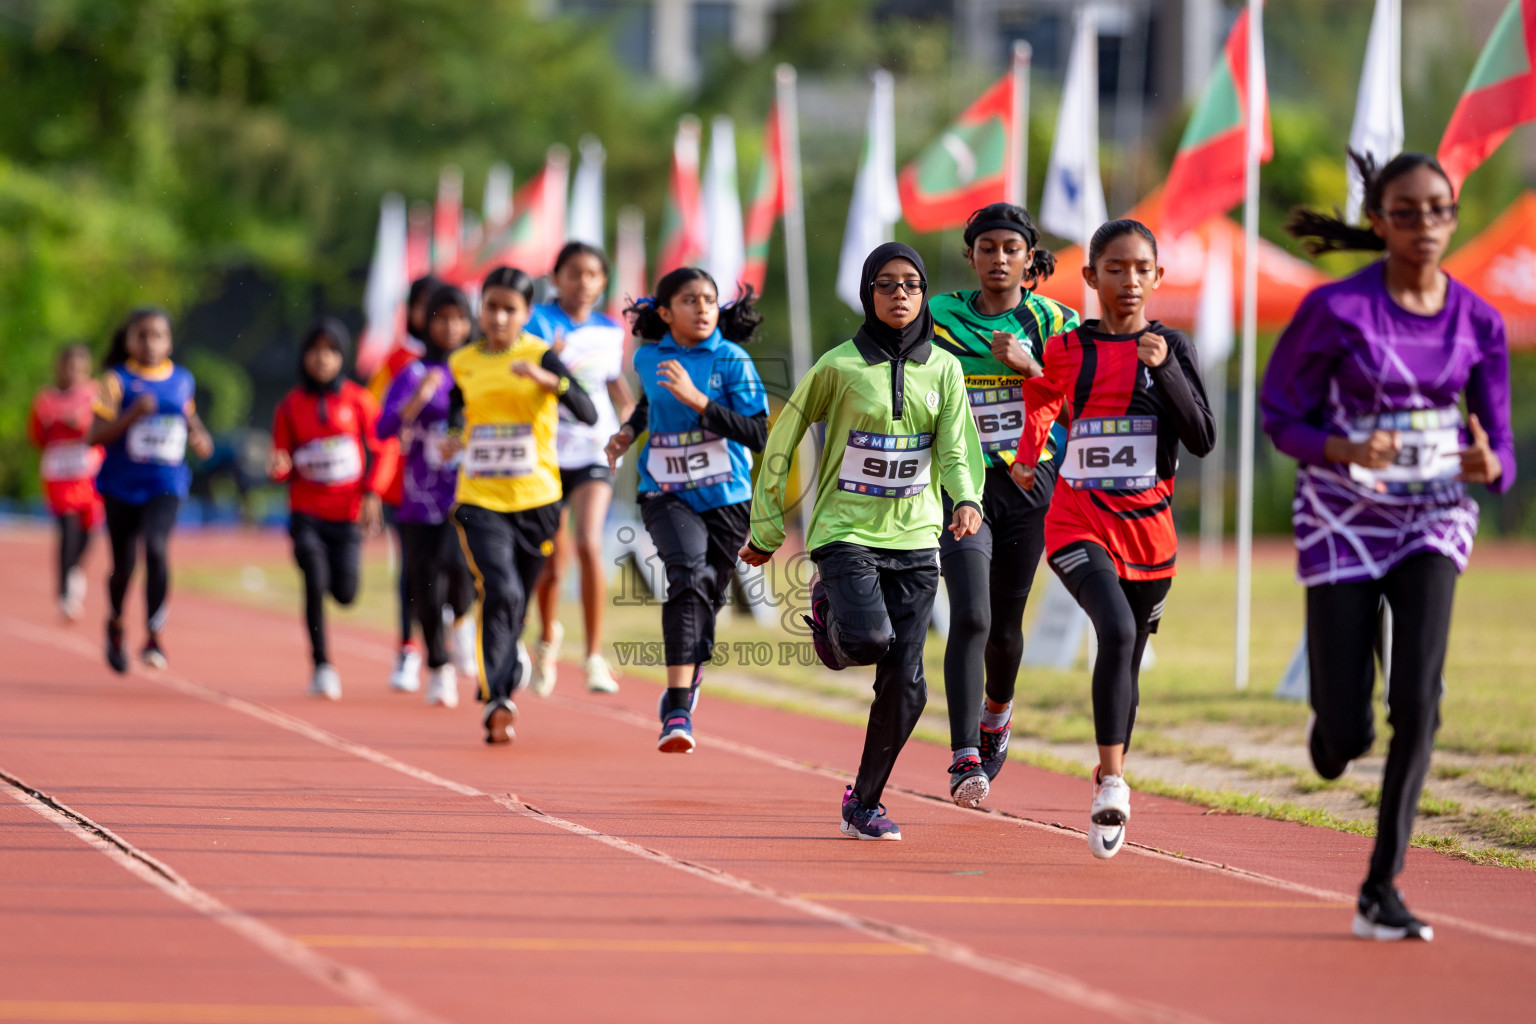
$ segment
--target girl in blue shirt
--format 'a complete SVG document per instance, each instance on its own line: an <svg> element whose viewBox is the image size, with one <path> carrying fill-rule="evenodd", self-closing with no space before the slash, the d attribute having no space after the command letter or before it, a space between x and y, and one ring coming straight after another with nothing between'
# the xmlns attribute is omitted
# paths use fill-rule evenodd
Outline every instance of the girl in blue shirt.
<svg viewBox="0 0 1536 1024"><path fill-rule="evenodd" d="M748 534L752 459L749 451L761 451L767 436L767 396L753 362L739 343L751 342L761 321L749 288L739 300L721 309L715 280L704 270L685 266L662 277L655 296L631 306L635 334L651 342L636 349L632 364L644 390L631 419L609 440L605 451L612 466L643 430L651 433L638 458L638 497L642 519L667 570L667 594L661 615L669 686L658 708L662 723L658 750L685 754L695 749L691 723L703 666L712 658L716 615L724 603L739 551Z"/></svg>

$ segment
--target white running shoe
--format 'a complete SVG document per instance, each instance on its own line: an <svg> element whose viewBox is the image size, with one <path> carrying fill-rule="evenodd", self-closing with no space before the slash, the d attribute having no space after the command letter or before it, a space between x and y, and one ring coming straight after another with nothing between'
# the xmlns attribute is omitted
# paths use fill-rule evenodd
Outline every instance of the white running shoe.
<svg viewBox="0 0 1536 1024"><path fill-rule="evenodd" d="M400 648L393 671L390 676L390 688L396 692L409 693L417 692L420 687L420 672L422 665L421 653L413 642L409 642Z"/></svg>
<svg viewBox="0 0 1536 1024"><path fill-rule="evenodd" d="M341 682L339 675L335 668L326 662L315 667L309 691L311 695L334 701L340 700L342 695Z"/></svg>
<svg viewBox="0 0 1536 1024"><path fill-rule="evenodd" d="M537 646L537 655L534 661L530 685L534 693L541 697L548 697L556 686L558 659L564 633L563 625L557 621L552 627L553 640L546 642L541 639Z"/></svg>
<svg viewBox="0 0 1536 1024"><path fill-rule="evenodd" d="M606 659L599 655L592 655L587 658L585 669L587 689L591 692L609 694L619 693L619 686Z"/></svg>
<svg viewBox="0 0 1536 1024"><path fill-rule="evenodd" d="M428 681L424 696L425 702L428 706L442 706L446 708L458 707L459 699L456 668L451 662L436 669L429 670Z"/></svg>
<svg viewBox="0 0 1536 1024"><path fill-rule="evenodd" d="M476 679L479 672L477 651L478 647L478 635L477 624L473 612L468 612L453 625L454 651L454 662L459 674Z"/></svg>
<svg viewBox="0 0 1536 1024"><path fill-rule="evenodd" d="M61 613L67 621L77 621L81 614L87 586L86 577L82 567L76 566L71 568L66 576L65 590L59 604Z"/></svg>
<svg viewBox="0 0 1536 1024"><path fill-rule="evenodd" d="M1091 852L1097 859L1113 858L1123 845L1126 826L1130 816L1130 789L1122 777L1111 775L1100 776L1097 767L1094 772L1097 779L1093 792L1088 835Z"/></svg>
<svg viewBox="0 0 1536 1024"><path fill-rule="evenodd" d="M523 641L519 640L516 646L516 655L520 668L518 682L513 689L514 693L527 689L531 682L532 670L532 662L527 649Z"/></svg>

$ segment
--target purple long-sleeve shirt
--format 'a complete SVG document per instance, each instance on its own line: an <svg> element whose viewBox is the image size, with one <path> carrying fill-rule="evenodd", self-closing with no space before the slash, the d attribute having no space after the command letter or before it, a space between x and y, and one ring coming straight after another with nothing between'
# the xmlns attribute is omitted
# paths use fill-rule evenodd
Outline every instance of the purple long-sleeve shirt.
<svg viewBox="0 0 1536 1024"><path fill-rule="evenodd" d="M409 364L396 375L386 393L376 430L381 438L400 436L404 458L402 492L398 515L399 522L435 524L445 522L454 503L457 483L458 457L445 462L438 455L438 446L446 431L452 380L446 365L418 360ZM442 382L412 423L403 423L402 415L426 374L435 367L442 375Z"/></svg>
<svg viewBox="0 0 1536 1024"><path fill-rule="evenodd" d="M1351 276L1312 291L1279 339L1265 373L1260 399L1263 428L1278 450L1299 461L1293 510L1300 582L1309 585L1380 578L1406 557L1424 551L1442 553L1464 571L1478 524L1478 506L1452 476L1383 494L1323 455L1327 437L1395 424L1381 419L1382 414L1452 409L1465 392L1467 413L1476 415L1503 470L1490 489L1501 494L1512 485L1516 471L1510 422L1509 367L1504 323L1497 311L1459 282L1450 279L1444 309L1432 316L1415 315L1399 306L1386 291L1384 263L1378 262Z"/></svg>

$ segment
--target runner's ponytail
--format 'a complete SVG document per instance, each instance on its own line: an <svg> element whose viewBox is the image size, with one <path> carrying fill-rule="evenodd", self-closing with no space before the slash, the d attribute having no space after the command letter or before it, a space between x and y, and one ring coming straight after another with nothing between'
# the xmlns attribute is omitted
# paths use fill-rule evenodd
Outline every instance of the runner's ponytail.
<svg viewBox="0 0 1536 1024"><path fill-rule="evenodd" d="M1337 207L1331 216L1305 207L1296 207L1292 211L1285 227L1288 233L1302 241L1308 253L1315 256L1334 251L1383 251L1387 242L1368 225L1362 226L1349 224ZM1381 212L1385 188L1393 180L1420 167L1427 167L1450 183L1450 179L1436 158L1424 153L1404 152L1394 157L1383 166L1378 166L1373 157L1350 149L1347 154L1360 175L1364 188L1364 207L1366 211Z"/></svg>
<svg viewBox="0 0 1536 1024"><path fill-rule="evenodd" d="M763 320L761 312L756 308L754 291L751 285L743 285L741 294L736 300L720 309L718 326L724 338L738 344L748 344L756 339L757 331Z"/></svg>
<svg viewBox="0 0 1536 1024"><path fill-rule="evenodd" d="M658 281L655 295L634 301L624 312L630 319L632 332L639 337L653 341L662 339L671 331L660 315L659 310L669 306L673 298L682 287L692 281L705 279L719 293L718 285L708 272L698 267L682 267L668 273ZM717 326L724 338L739 344L748 343L755 339L762 317L755 304L755 297L751 286L744 286L742 293L737 300L719 309Z"/></svg>

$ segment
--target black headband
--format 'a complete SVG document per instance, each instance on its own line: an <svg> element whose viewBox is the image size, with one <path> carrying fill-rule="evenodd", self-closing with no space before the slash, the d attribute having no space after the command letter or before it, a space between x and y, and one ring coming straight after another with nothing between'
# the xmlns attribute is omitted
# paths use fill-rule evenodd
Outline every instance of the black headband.
<svg viewBox="0 0 1536 1024"><path fill-rule="evenodd" d="M1020 235L1032 249L1036 243L1036 238L1031 238L1035 233L1028 226L1017 221L1001 218L992 218L967 225L965 233L966 245L972 245L979 236L989 231L1002 229L1011 231Z"/></svg>

